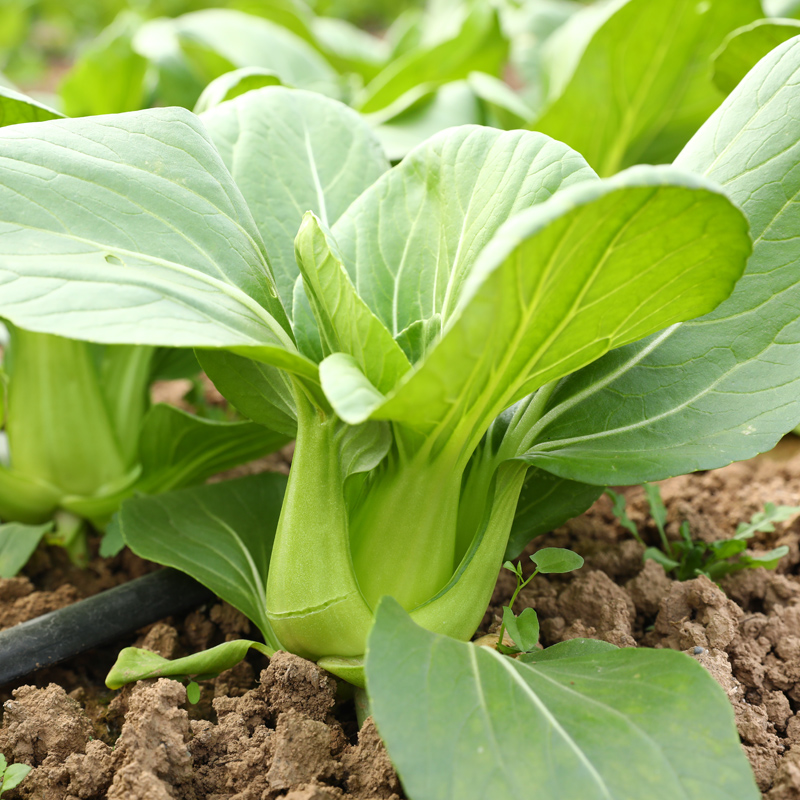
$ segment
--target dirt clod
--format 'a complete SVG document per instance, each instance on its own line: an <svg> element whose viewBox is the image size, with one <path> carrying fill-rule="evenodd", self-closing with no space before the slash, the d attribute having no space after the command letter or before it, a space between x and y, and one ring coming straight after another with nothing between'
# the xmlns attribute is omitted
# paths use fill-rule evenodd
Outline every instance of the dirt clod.
<svg viewBox="0 0 800 800"><path fill-rule="evenodd" d="M168 679L161 679L153 683L141 682L131 694L128 713L117 744L122 760L108 793L108 800L148 800L152 798L173 798L177 800L194 800L191 756L188 748L189 730L188 714L177 706L185 702L186 694L182 684Z"/></svg>
<svg viewBox="0 0 800 800"><path fill-rule="evenodd" d="M335 704L336 682L330 675L314 664L289 653L280 651L274 655L267 670L262 675L261 684L265 691L272 719L276 720L285 711L301 709L305 715L314 720L324 721Z"/></svg>

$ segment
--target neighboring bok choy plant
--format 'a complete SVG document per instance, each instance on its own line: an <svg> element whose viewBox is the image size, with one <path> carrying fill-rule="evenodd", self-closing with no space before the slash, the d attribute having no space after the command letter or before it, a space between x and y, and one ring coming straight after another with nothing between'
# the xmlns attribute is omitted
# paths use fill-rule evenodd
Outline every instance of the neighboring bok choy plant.
<svg viewBox="0 0 800 800"><path fill-rule="evenodd" d="M759 65L668 168L640 166L601 180L576 151L539 133L466 127L440 132L390 171L372 133L352 110L318 95L277 87L248 92L197 117L179 109L159 109L94 119L58 120L4 129L0 213L0 313L21 328L108 343L197 348L203 368L242 414L297 441L290 477L264 475L125 502L119 519L123 536L137 553L191 573L246 614L262 632L265 644L237 641L172 663L146 651L125 650L107 682L113 686L148 675L204 675L237 662L249 647L294 650L357 685L366 681L375 717L411 797L514 797L520 786L540 786L543 796L755 798L758 794L736 739L730 706L708 674L682 654L575 642L512 659L453 640L470 638L482 618L503 558L515 558L530 537L586 508L606 485L642 482L742 459L768 448L799 419L797 336L800 249L789 231L800 181L800 147L792 119L800 113L800 45L790 42Z"/></svg>
<svg viewBox="0 0 800 800"><path fill-rule="evenodd" d="M196 376L200 368L191 352L152 347L104 346L23 330L8 324L0 376L0 427L4 453L0 459L0 523L0 577L12 577L23 566L43 536L51 543L64 545L78 562L85 556L85 519L102 532L124 498L139 493L154 493L202 482L206 477L276 449L289 439L252 423L212 421L164 404L151 405L148 389L154 380ZM11 90L0 89L0 125L8 126L27 121L57 118L59 113ZM116 537L104 542L105 552L113 551Z"/></svg>

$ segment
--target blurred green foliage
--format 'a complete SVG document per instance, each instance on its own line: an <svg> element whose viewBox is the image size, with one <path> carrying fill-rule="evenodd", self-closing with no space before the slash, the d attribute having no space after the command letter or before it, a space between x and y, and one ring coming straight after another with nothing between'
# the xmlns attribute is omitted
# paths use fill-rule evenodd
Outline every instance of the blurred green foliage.
<svg viewBox="0 0 800 800"><path fill-rule="evenodd" d="M26 84L37 82L54 63L71 60L76 50L87 43L124 11L130 11L144 19L178 16L193 11L222 6L239 7L258 14L260 5L264 11L271 6L285 4L268 0L253 0L243 3L225 3L218 0L72 0L68 3L58 0L0 0L0 70L11 80ZM311 0L307 4L316 14L344 19L371 30L382 30L405 9L423 6L423 0Z"/></svg>

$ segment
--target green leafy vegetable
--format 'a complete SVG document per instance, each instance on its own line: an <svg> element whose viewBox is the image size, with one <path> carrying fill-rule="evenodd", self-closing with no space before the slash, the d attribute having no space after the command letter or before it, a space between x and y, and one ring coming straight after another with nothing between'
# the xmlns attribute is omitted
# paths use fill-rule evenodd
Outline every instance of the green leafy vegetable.
<svg viewBox="0 0 800 800"><path fill-rule="evenodd" d="M655 4L648 0L613 0L592 5L572 16L547 42L543 59L549 84L544 110L532 126L575 147L601 175L609 175L637 163L661 163L671 161L703 121L714 111L723 97L712 82L707 62L729 32L763 16L758 0L745 0L732 4L726 0L664 0Z"/></svg>
<svg viewBox="0 0 800 800"><path fill-rule="evenodd" d="M532 651L539 642L539 624L537 614L533 608L525 608L517 618L513 612L513 606L522 589L538 574L566 573L581 568L584 562L582 557L569 550L549 547L541 549L530 557L536 568L528 578L524 580L520 561L516 565L509 561L504 563L504 567L515 574L517 581L517 587L510 600L508 606L503 608L503 617L497 640L497 650L506 655ZM508 647L503 642L506 628L516 647Z"/></svg>
<svg viewBox="0 0 800 800"><path fill-rule="evenodd" d="M706 670L686 655L669 650L619 649L602 642L570 641L514 660L487 648L454 641L416 627L398 604L388 598L381 602L369 640L366 667L372 714L409 797L419 800L447 797L479 800L488 797L503 799L524 796L533 788L544 797L672 800L677 797L693 800L756 800L760 795L737 737L728 699Z"/></svg>
<svg viewBox="0 0 800 800"><path fill-rule="evenodd" d="M248 613L283 646L331 665L361 659L377 599L391 593L426 627L468 639L482 617L507 540L527 468L522 456L555 382L619 346L713 308L729 294L751 249L745 218L711 182L672 167L639 167L608 180L599 180L576 152L538 133L469 127L443 131L389 172L366 125L347 108L309 94L271 86L247 93L197 118L176 108L2 130L8 167L2 187L17 198L0 222L3 246L1 312L19 326L96 340L225 350L260 363L267 371L211 356L240 407L249 406L266 425L276 411L276 431L297 425L296 451L267 570L263 557L255 558ZM134 500L121 515L122 535L134 548L146 524ZM174 510L166 496L161 510L188 539L201 521ZM43 174L58 174L64 189L50 198L48 184L31 185L31 164ZM495 418L519 401L495 432ZM229 564L223 584L229 585L237 571ZM360 167L350 175L345 166L357 156ZM91 169L91 191L81 178Z"/></svg>
<svg viewBox="0 0 800 800"><path fill-rule="evenodd" d="M800 110L800 44L796 38L778 47L754 68L689 143L675 164L719 181L748 215L756 245L746 271L730 298L705 317L667 329L636 344L623 347L560 383L551 393L535 431L536 442L525 456L531 463L561 477L590 484L623 485L663 479L672 475L717 467L770 449L800 418L800 362L795 308L800 304L797 243L788 232L794 229L798 208L800 142L790 115Z"/></svg>

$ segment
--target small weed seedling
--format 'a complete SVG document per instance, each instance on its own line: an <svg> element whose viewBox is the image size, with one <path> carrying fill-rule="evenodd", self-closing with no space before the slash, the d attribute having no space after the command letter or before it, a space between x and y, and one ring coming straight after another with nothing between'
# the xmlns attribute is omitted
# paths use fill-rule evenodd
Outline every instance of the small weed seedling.
<svg viewBox="0 0 800 800"><path fill-rule="evenodd" d="M30 766L23 764L8 764L3 754L0 754L0 797L5 791L16 787L27 775L32 770Z"/></svg>
<svg viewBox="0 0 800 800"><path fill-rule="evenodd" d="M681 540L670 543L665 534L666 512L658 487L653 484L643 484L653 518L661 539L662 549L646 546L636 526L627 514L625 498L611 490L605 490L613 502L612 510L622 526L632 533L635 539L645 547L644 558L653 560L661 564L667 573L682 581L704 575L717 582L723 577L742 570L759 568L775 569L780 559L788 553L788 547L782 546L763 553L746 553L746 540L751 539L756 531L771 532L775 530L773 523L785 521L800 513L800 507L786 506L776 506L772 503L767 503L763 511L753 515L749 523L739 523L733 538L707 542L692 539L688 521L682 521L679 529Z"/></svg>
<svg viewBox="0 0 800 800"><path fill-rule="evenodd" d="M505 655L533 652L539 642L539 623L536 611L532 608L526 608L516 617L513 612L513 606L521 590L534 578L539 574L567 573L582 568L585 559L568 549L547 547L529 557L537 567L527 579L523 578L521 560L515 564L511 561L506 561L503 566L516 575L517 585L508 606L503 608L502 622L498 635L497 651ZM513 647L502 644L506 629L514 643Z"/></svg>

